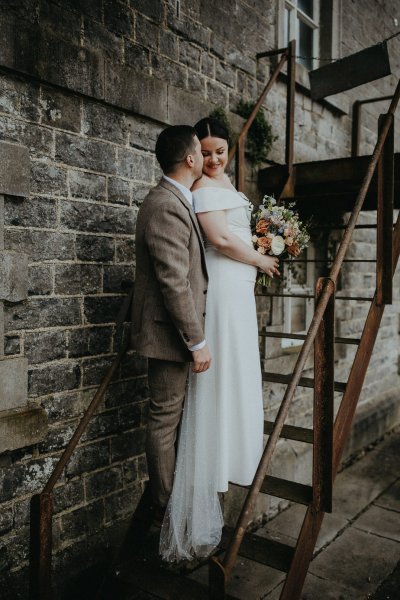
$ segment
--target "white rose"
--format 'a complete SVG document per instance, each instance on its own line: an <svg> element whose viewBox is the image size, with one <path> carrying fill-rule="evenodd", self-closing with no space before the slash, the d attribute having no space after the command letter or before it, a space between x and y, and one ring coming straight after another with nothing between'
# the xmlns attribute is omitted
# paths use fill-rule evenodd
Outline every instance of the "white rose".
<svg viewBox="0 0 400 600"><path fill-rule="evenodd" d="M272 239L271 246L271 250L274 255L279 255L283 252L285 248L285 244L284 240L282 236L277 235Z"/></svg>
<svg viewBox="0 0 400 600"><path fill-rule="evenodd" d="M274 234L269 232L269 233L266 234L266 237L272 239L275 237Z"/></svg>
<svg viewBox="0 0 400 600"><path fill-rule="evenodd" d="M286 245L291 246L293 243L294 242L293 237L289 236L288 236L285 241Z"/></svg>
<svg viewBox="0 0 400 600"><path fill-rule="evenodd" d="M256 243L258 239L258 236L254 235L253 234L252 239L253 243Z"/></svg>
<svg viewBox="0 0 400 600"><path fill-rule="evenodd" d="M262 247L258 247L257 250L259 253L265 255L266 253L266 249Z"/></svg>

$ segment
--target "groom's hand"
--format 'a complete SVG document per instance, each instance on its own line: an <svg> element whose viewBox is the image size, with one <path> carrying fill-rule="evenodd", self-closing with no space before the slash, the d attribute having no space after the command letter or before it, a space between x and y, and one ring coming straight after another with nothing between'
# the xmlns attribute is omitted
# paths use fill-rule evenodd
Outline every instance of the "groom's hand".
<svg viewBox="0 0 400 600"><path fill-rule="evenodd" d="M211 357L207 344L202 349L198 350L192 352L193 362L192 371L196 373L200 373L206 371L210 367L211 363Z"/></svg>

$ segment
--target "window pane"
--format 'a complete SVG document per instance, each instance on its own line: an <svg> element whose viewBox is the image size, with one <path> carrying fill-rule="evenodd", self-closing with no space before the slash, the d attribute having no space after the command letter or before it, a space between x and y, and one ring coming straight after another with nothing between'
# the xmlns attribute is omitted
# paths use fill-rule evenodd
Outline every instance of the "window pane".
<svg viewBox="0 0 400 600"><path fill-rule="evenodd" d="M313 18L313 0L298 0L298 8L301 10L310 17Z"/></svg>
<svg viewBox="0 0 400 600"><path fill-rule="evenodd" d="M284 24L284 44L287 45L290 40L289 36L290 30L290 11L286 8L285 7Z"/></svg>
<svg viewBox="0 0 400 600"><path fill-rule="evenodd" d="M299 44L299 55L304 58L299 58L299 62L304 65L309 69L312 69L313 62L311 57L313 56L313 29L308 26L298 18Z"/></svg>

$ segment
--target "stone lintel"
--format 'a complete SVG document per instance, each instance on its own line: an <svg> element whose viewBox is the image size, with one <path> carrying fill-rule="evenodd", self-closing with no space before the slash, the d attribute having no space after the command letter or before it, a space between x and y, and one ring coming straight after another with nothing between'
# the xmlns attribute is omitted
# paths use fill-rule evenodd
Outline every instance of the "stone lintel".
<svg viewBox="0 0 400 600"><path fill-rule="evenodd" d="M48 429L48 425L47 416L44 409L38 406L25 406L27 407L3 411L0 411L0 453L13 450L31 445L43 440L47 433Z"/></svg>
<svg viewBox="0 0 400 600"><path fill-rule="evenodd" d="M28 255L14 251L4 250L0 252L0 300L6 300L10 302L18 302L27 298L28 294Z"/></svg>
<svg viewBox="0 0 400 600"><path fill-rule="evenodd" d="M6 142L0 142L0 194L25 197L29 196L30 182L30 162L28 148L23 146Z"/></svg>
<svg viewBox="0 0 400 600"><path fill-rule="evenodd" d="M28 360L25 358L11 358L0 360L0 411L23 407L27 402L28 376Z"/></svg>

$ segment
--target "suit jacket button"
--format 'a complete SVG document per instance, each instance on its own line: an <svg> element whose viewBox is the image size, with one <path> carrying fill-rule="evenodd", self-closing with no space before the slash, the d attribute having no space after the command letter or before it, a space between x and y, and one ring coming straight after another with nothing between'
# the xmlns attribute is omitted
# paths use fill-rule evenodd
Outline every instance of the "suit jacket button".
<svg viewBox="0 0 400 600"><path fill-rule="evenodd" d="M205 294L207 294L207 289L202 292Z"/></svg>
<svg viewBox="0 0 400 600"><path fill-rule="evenodd" d="M205 311L203 314L203 317L207 316L206 315Z"/></svg>

